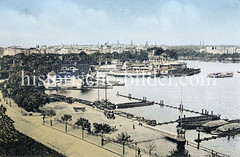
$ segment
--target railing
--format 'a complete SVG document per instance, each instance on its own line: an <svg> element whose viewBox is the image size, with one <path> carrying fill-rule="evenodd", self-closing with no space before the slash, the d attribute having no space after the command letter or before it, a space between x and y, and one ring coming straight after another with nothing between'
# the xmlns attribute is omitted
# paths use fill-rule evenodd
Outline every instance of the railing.
<svg viewBox="0 0 240 157"><path fill-rule="evenodd" d="M195 148L200 149L211 154L213 157L230 157L230 155L227 155L223 153L218 152L212 149L202 146L201 146L196 143L188 141L186 141L186 144L189 146L191 146Z"/></svg>
<svg viewBox="0 0 240 157"><path fill-rule="evenodd" d="M115 139L108 136L103 135L94 133L88 133L85 131L84 130L85 137L83 138L81 138L81 133L80 129L79 131L77 130L82 128L75 125L71 123L67 123L68 127L69 125L69 129L66 133L81 139L85 141L89 142L97 146L102 147L102 148L115 153L118 155L122 156L122 152L123 146ZM134 141L133 143L128 143L124 145L126 146L125 148L126 156L136 156L137 151L138 147L136 148ZM62 121L62 120L55 118L54 120L54 124L52 128L64 132L64 128L65 122ZM141 148L141 155L144 156L148 156L149 153L145 150ZM104 140L104 145L101 145L101 141L102 135ZM152 154L153 157L160 157L160 156L156 154ZM46 121L46 125L48 125Z"/></svg>

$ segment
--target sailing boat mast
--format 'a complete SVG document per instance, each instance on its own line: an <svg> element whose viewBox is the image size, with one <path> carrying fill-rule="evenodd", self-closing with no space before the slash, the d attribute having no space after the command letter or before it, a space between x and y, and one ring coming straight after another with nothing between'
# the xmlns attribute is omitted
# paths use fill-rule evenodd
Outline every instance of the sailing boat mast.
<svg viewBox="0 0 240 157"><path fill-rule="evenodd" d="M105 100L107 103L107 82L106 77L107 79L106 72L105 75Z"/></svg>
<svg viewBox="0 0 240 157"><path fill-rule="evenodd" d="M99 83L99 79L97 79L98 89L98 104L100 101L100 92L99 87L100 89ZM99 67L100 65L100 56L99 58ZM98 72L97 70L97 74L98 76Z"/></svg>
<svg viewBox="0 0 240 157"><path fill-rule="evenodd" d="M180 111L180 126L182 129L182 114L183 110L182 97L182 82L181 85L181 98Z"/></svg>
<svg viewBox="0 0 240 157"><path fill-rule="evenodd" d="M178 137L184 138L185 140L185 131L182 126L182 115L183 111L182 96L182 83L181 86L181 104L179 105L180 107L179 106L180 114L180 127L177 129Z"/></svg>
<svg viewBox="0 0 240 157"><path fill-rule="evenodd" d="M98 88L98 102L100 102L100 94L99 87L100 89L99 84L99 80L97 80Z"/></svg>

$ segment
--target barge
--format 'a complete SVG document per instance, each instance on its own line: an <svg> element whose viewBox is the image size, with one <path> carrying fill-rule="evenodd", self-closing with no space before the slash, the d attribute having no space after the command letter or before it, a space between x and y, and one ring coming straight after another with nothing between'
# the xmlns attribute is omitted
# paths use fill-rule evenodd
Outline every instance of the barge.
<svg viewBox="0 0 240 157"><path fill-rule="evenodd" d="M152 102L127 102L129 103L124 103L116 104L116 105L118 109L129 108L138 107L147 106L154 105L154 103Z"/></svg>

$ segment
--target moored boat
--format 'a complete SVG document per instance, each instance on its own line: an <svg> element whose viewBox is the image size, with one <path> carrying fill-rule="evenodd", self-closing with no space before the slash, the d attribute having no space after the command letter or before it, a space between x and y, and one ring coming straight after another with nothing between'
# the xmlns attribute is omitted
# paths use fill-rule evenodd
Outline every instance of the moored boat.
<svg viewBox="0 0 240 157"><path fill-rule="evenodd" d="M114 71L109 73L109 74L114 76L115 77L148 77L152 75L153 74L149 71L141 71L125 70L117 70L119 71Z"/></svg>
<svg viewBox="0 0 240 157"><path fill-rule="evenodd" d="M229 123L225 120L219 119L221 120L216 120L207 122L202 125L202 131L210 133L210 132L223 125L227 124Z"/></svg>
<svg viewBox="0 0 240 157"><path fill-rule="evenodd" d="M226 124L221 126L216 129L217 130L211 131L212 136L213 135L227 135L236 134L240 133L240 124L238 123L229 123L231 124Z"/></svg>
<svg viewBox="0 0 240 157"><path fill-rule="evenodd" d="M218 73L212 73L208 74L208 77L211 78L222 78L233 77L233 72L229 72L223 73L224 72L220 72Z"/></svg>

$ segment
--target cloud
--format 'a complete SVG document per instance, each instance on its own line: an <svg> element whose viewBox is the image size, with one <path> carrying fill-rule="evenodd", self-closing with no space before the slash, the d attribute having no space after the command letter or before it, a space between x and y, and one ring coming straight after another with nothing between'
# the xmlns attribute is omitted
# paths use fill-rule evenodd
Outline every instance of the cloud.
<svg viewBox="0 0 240 157"><path fill-rule="evenodd" d="M10 42L14 44L26 46L30 45L34 46L36 44L59 44L62 42L67 44L76 42L83 38L88 39L89 36L93 37L92 32L97 29L104 29L105 23L109 22L106 13L102 10L96 10L91 8L84 10L80 9L77 4L72 1L47 1L37 4L39 7L37 11L32 8L8 8L0 10L0 21L3 21L0 27L1 38L4 39L5 45ZM15 39L11 41L11 39Z"/></svg>
<svg viewBox="0 0 240 157"><path fill-rule="evenodd" d="M199 24L201 24L201 16L198 8L192 5L188 4L183 4L177 1L169 1L164 4L165 5L160 5L158 10L154 14L149 16L150 15L141 16L137 17L134 24L136 33L141 34L141 36L138 36L138 39L151 41L149 42L154 43L156 42L161 43L165 43L166 41L171 44L177 43L182 44L188 44L187 42L183 43L183 38L191 38L189 37L188 36L190 32L193 36L193 32L198 28Z"/></svg>
<svg viewBox="0 0 240 157"><path fill-rule="evenodd" d="M240 24L240 4L238 0L226 1L228 0L220 0L217 2L205 0L181 1L171 0L169 1L165 0L157 1L153 0L149 2L133 0L126 2L118 2L110 0L105 0L101 3L95 0L82 1L66 0L45 0L39 1L25 0L21 1L15 0L9 1L0 1L0 46L19 45L29 47L38 44L42 44L53 45L62 43L67 44L75 43L80 44L92 44L103 43L107 41L114 42L118 40L124 43L128 43L132 40L138 44L148 41L152 44L156 42L159 44L179 45L180 44L198 44L200 40L204 40L208 43L217 44L233 44L240 43L240 29L238 28Z"/></svg>
<svg viewBox="0 0 240 157"><path fill-rule="evenodd" d="M240 43L240 39L236 36L240 36L240 29L236 27L240 26L240 7L236 7L237 2L233 4L226 1L223 1L222 3L214 5L208 2L200 1L196 1L199 3L188 3L181 1L177 1L173 0L167 2L163 4L159 4L159 10L150 16L140 16L135 20L137 26L136 29L143 36L138 36L138 40L144 41L143 37L144 38L152 43L156 42L159 43L164 43L172 45L191 44L198 44L200 41L205 40L205 43L212 44L227 44ZM233 15L236 18L232 18ZM207 7L207 5L211 5Z"/></svg>

